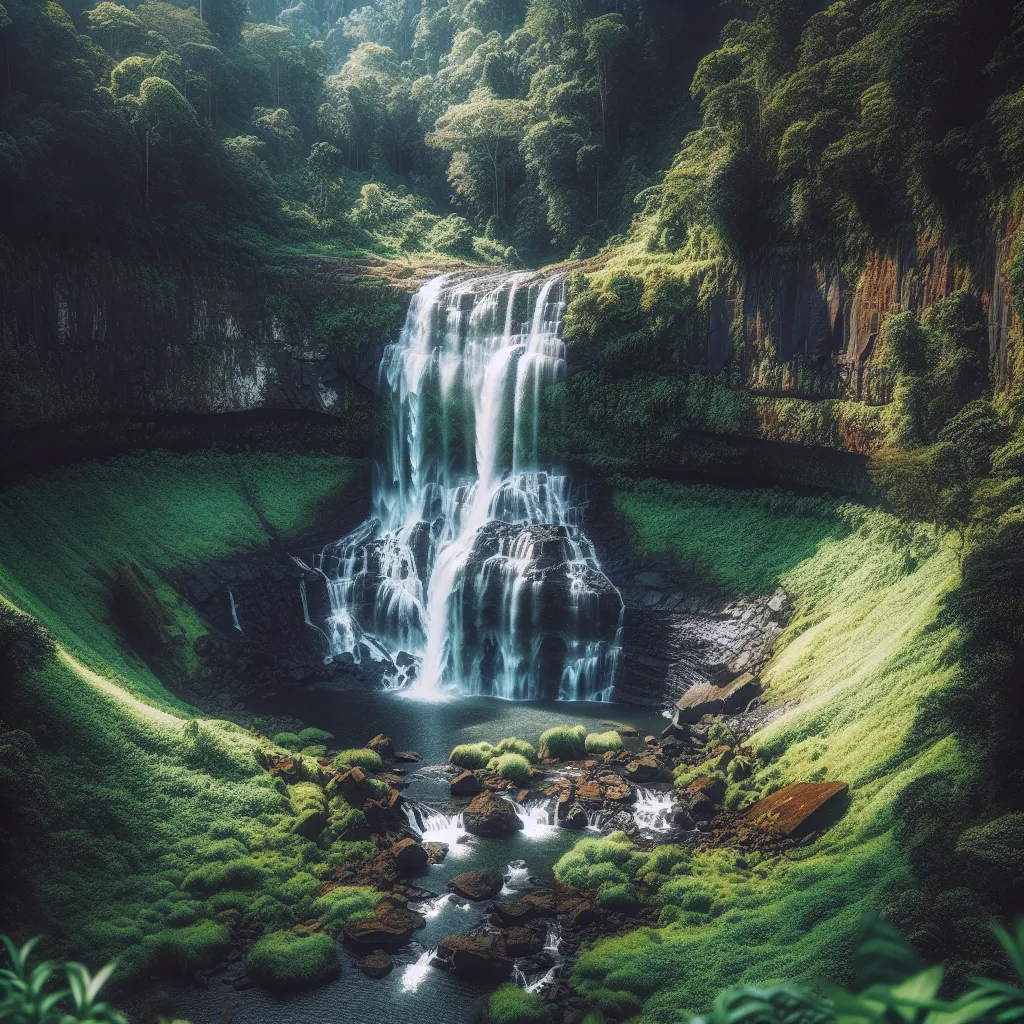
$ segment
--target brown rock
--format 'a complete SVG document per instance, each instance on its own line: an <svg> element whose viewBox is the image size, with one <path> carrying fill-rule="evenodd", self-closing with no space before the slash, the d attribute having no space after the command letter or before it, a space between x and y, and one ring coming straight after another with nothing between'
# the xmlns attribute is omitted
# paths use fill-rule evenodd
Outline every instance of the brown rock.
<svg viewBox="0 0 1024 1024"><path fill-rule="evenodd" d="M661 773L661 768L658 762L654 757L646 756L630 762L626 765L625 774L631 781L640 783L657 781Z"/></svg>
<svg viewBox="0 0 1024 1024"><path fill-rule="evenodd" d="M577 799L584 801L598 802L602 799L601 788L599 782L593 780L589 780L580 784L577 788Z"/></svg>
<svg viewBox="0 0 1024 1024"><path fill-rule="evenodd" d="M559 824L564 828L580 830L585 829L589 823L588 812L579 802L575 802L568 807L565 814L560 819Z"/></svg>
<svg viewBox="0 0 1024 1024"><path fill-rule="evenodd" d="M504 878L501 872L495 869L480 869L463 873L456 876L448 883L448 887L458 894L475 901L480 901L493 898L500 892L504 885Z"/></svg>
<svg viewBox="0 0 1024 1024"><path fill-rule="evenodd" d="M594 923L598 917L596 909L589 903L583 902L574 908L569 915L572 925L577 928L581 928L586 927Z"/></svg>
<svg viewBox="0 0 1024 1024"><path fill-rule="evenodd" d="M367 976L375 979L384 977L392 970L393 964L390 955L383 949L377 949L362 959L359 966Z"/></svg>
<svg viewBox="0 0 1024 1024"><path fill-rule="evenodd" d="M388 760L394 757L395 751L394 743L390 738L383 734L379 734L367 743L367 749L373 750L384 760Z"/></svg>
<svg viewBox="0 0 1024 1024"><path fill-rule="evenodd" d="M760 682L750 673L745 673L722 686L716 686L710 683L697 684L685 692L675 705L674 723L678 725L699 723L704 715L715 715L740 710L761 693Z"/></svg>
<svg viewBox="0 0 1024 1024"><path fill-rule="evenodd" d="M404 763L416 763L420 761L420 756L417 752L411 751L396 751L393 756L393 760Z"/></svg>
<svg viewBox="0 0 1024 1024"><path fill-rule="evenodd" d="M521 829L522 825L511 802L504 799L489 791L480 794L471 801L464 814L464 821L467 832L476 835L488 837L499 837L513 834Z"/></svg>
<svg viewBox="0 0 1024 1024"><path fill-rule="evenodd" d="M457 934L448 936L439 943L434 961L436 965L468 977L491 981L507 979L512 974L513 962L501 954L498 942L491 936L476 936Z"/></svg>
<svg viewBox="0 0 1024 1024"><path fill-rule="evenodd" d="M526 928L520 927L513 927L502 935L501 945L504 955L512 959L516 959L537 954L544 948L544 942L542 938Z"/></svg>
<svg viewBox="0 0 1024 1024"><path fill-rule="evenodd" d="M474 796L482 792L483 787L477 776L472 771L463 771L452 779L450 783L450 792L452 796Z"/></svg>
<svg viewBox="0 0 1024 1024"><path fill-rule="evenodd" d="M426 842L422 844L428 855L428 863L432 865L442 863L445 859L449 850L449 844L441 842Z"/></svg>
<svg viewBox="0 0 1024 1024"><path fill-rule="evenodd" d="M382 904L373 917L351 923L346 926L343 932L344 941L358 951L369 953L381 949L394 952L407 944L416 930L425 927L426 921L422 916L406 909L392 904Z"/></svg>
<svg viewBox="0 0 1024 1024"><path fill-rule="evenodd" d="M605 775L600 778L603 799L614 802L629 803L635 800L635 793L632 786L618 775Z"/></svg>
<svg viewBox="0 0 1024 1024"><path fill-rule="evenodd" d="M821 783L800 783L789 785L758 802L746 815L746 820L760 829L783 837L800 837L827 827L844 811L849 786L843 782L825 782Z"/></svg>
<svg viewBox="0 0 1024 1024"><path fill-rule="evenodd" d="M422 871L427 865L429 861L429 854L422 844L411 838L405 838L391 847L391 853L394 858L396 866L400 871L407 873Z"/></svg>
<svg viewBox="0 0 1024 1024"><path fill-rule="evenodd" d="M496 918L506 925L517 925L536 917L538 912L537 908L530 903L523 900L514 900L510 901L501 901L494 904L492 910Z"/></svg>

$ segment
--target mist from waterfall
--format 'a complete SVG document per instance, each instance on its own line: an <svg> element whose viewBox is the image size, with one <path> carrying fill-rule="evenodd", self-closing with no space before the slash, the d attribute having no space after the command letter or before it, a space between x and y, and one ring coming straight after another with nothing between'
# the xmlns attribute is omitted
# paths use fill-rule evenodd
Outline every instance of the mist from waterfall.
<svg viewBox="0 0 1024 1024"><path fill-rule="evenodd" d="M396 664L395 686L410 696L434 700L457 694L488 694L508 699L609 700L619 658L622 598L601 571L592 546L582 530L566 474L539 466L538 447L545 388L565 377L565 345L560 336L568 289L564 277L519 273L433 278L413 298L400 339L386 349L380 367L380 388L390 415L385 456L375 464L371 519L323 551L318 566L327 583L331 614L324 628L334 655L387 656Z"/></svg>

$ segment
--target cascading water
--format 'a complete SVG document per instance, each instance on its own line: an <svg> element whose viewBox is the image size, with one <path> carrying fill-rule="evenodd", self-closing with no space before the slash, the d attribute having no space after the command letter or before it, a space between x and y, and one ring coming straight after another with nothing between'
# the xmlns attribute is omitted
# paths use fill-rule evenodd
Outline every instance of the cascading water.
<svg viewBox="0 0 1024 1024"><path fill-rule="evenodd" d="M386 457L375 465L372 517L346 537L324 549L317 567L326 581L331 610L324 629L334 656L347 651L357 660L385 652L395 665L397 682L407 695L430 699L455 694L487 694L509 699L606 700L612 695L620 647L622 600L601 570L571 497L567 476L539 467L538 444L545 388L565 376L565 346L560 336L567 294L565 278L503 273L477 277L441 277L428 282L413 299L400 340L386 349L380 368L381 388L390 406L390 431Z"/></svg>

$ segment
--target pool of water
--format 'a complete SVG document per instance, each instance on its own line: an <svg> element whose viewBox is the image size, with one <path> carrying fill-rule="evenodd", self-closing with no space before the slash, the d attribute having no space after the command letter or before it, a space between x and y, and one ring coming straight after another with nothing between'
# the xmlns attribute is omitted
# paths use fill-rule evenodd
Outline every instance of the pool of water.
<svg viewBox="0 0 1024 1024"><path fill-rule="evenodd" d="M171 992L177 1014L195 1024L222 1024L226 1002L231 1004L232 1024L322 1024L336 1020L340 1024L468 1024L477 1020L489 989L428 966L429 951L448 934L465 931L485 917L488 903L470 904L445 896L447 882L460 872L489 867L501 869L506 877L506 897L530 885L529 878L550 882L554 862L581 838L580 833L539 823L506 840L471 837L467 843L452 843L447 859L412 880L441 897L416 908L427 917L427 927L415 934L413 945L393 957L395 968L384 980L369 979L358 969L357 960L341 947L342 973L336 981L287 998L274 997L256 988L238 992L215 976L207 989L181 985ZM360 747L379 732L392 737L398 750L414 750L422 756L419 765L407 765L409 786L402 792L406 802L420 808L422 819L430 808L451 812L447 774L439 770L456 744L514 735L536 744L542 731L558 723L581 723L593 732L606 723L635 728L640 737L627 743L641 745L645 734L660 731L665 721L655 713L612 703L514 702L471 696L443 703L418 703L391 692L311 690L268 697L250 706L259 714L287 714L332 733L340 747Z"/></svg>

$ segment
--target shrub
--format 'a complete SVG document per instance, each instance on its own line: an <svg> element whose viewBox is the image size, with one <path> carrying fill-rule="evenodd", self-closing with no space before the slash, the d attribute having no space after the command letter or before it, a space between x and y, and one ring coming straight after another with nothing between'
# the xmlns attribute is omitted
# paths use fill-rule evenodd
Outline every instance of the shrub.
<svg viewBox="0 0 1024 1024"><path fill-rule="evenodd" d="M274 736L272 742L276 745L292 752L298 752L304 745L297 733L287 732L280 732Z"/></svg>
<svg viewBox="0 0 1024 1024"><path fill-rule="evenodd" d="M320 983L336 976L340 970L340 962L334 942L328 935L320 933L302 936L294 932L280 931L270 934L256 943L246 957L246 971L255 980L268 989L279 992L292 991Z"/></svg>
<svg viewBox="0 0 1024 1024"><path fill-rule="evenodd" d="M560 725L547 730L540 737L541 756L553 758L560 760L576 760L584 757L586 752L585 740L586 736L586 728L581 725L576 726Z"/></svg>
<svg viewBox="0 0 1024 1024"><path fill-rule="evenodd" d="M340 928L352 921L360 920L373 916L375 909L384 897L373 889L357 886L343 886L331 890L316 899L313 904L313 911L317 919L328 928Z"/></svg>
<svg viewBox="0 0 1024 1024"><path fill-rule="evenodd" d="M706 747L712 749L723 746L730 747L734 747L738 745L739 741L734 732L727 726L723 723L714 723L709 730Z"/></svg>
<svg viewBox="0 0 1024 1024"><path fill-rule="evenodd" d="M0 680L5 681L19 677L28 672L42 667L55 651L55 642L51 634L39 620L23 613L0 600Z"/></svg>
<svg viewBox="0 0 1024 1024"><path fill-rule="evenodd" d="M487 766L492 770L496 770L503 779L510 781L521 787L527 787L530 782L530 763L524 756L514 753L507 753L491 760Z"/></svg>
<svg viewBox="0 0 1024 1024"><path fill-rule="evenodd" d="M487 1016L492 1024L547 1024L551 1017L551 1008L535 993L529 992L515 984L507 983L499 987L489 998Z"/></svg>
<svg viewBox="0 0 1024 1024"><path fill-rule="evenodd" d="M263 879L263 870L250 858L241 858L237 860L226 862L216 861L202 865L189 873L182 882L182 889L194 893L210 893L225 889L245 889L257 887Z"/></svg>
<svg viewBox="0 0 1024 1024"><path fill-rule="evenodd" d="M556 878L565 884L582 889L593 889L605 883L624 883L628 880L624 867L631 859L634 852L634 846L623 833L614 833L608 837L582 840L556 863L554 870Z"/></svg>
<svg viewBox="0 0 1024 1024"><path fill-rule="evenodd" d="M159 967L177 974L190 975L198 970L214 967L232 948L227 926L210 921L205 921L188 927L165 929L148 939L154 961Z"/></svg>
<svg viewBox="0 0 1024 1024"><path fill-rule="evenodd" d="M602 733L591 733L586 736L585 743L585 750L589 753L604 753L610 751L623 749L623 741L618 732L613 729Z"/></svg>
<svg viewBox="0 0 1024 1024"><path fill-rule="evenodd" d="M661 906L671 905L681 910L706 914L710 911L714 902L714 893L705 885L697 879L690 877L679 877L665 883L658 891L656 902Z"/></svg>
<svg viewBox="0 0 1024 1024"><path fill-rule="evenodd" d="M324 756L327 749L325 745L311 745L303 748L300 752L301 755L305 757L320 758Z"/></svg>
<svg viewBox="0 0 1024 1024"><path fill-rule="evenodd" d="M532 744L514 737L507 737L500 740L494 749L500 753L513 753L521 755L531 762L536 759L536 750Z"/></svg>
<svg viewBox="0 0 1024 1024"><path fill-rule="evenodd" d="M474 744L464 744L456 746L452 751L449 758L451 764L469 770L486 768L494 753L494 748L488 743L482 742Z"/></svg>
<svg viewBox="0 0 1024 1024"><path fill-rule="evenodd" d="M333 734L321 729L311 727L301 730L298 734L298 739L303 746L314 745L328 744L334 739Z"/></svg>
<svg viewBox="0 0 1024 1024"><path fill-rule="evenodd" d="M376 772L381 771L385 768L382 759L375 751L364 748L342 750L334 759L333 763L336 768L353 767L359 767L367 771Z"/></svg>
<svg viewBox="0 0 1024 1024"><path fill-rule="evenodd" d="M614 882L604 884L599 891L598 902L600 906L610 910L627 913L636 909L640 904L640 899L636 889L629 883Z"/></svg>

